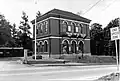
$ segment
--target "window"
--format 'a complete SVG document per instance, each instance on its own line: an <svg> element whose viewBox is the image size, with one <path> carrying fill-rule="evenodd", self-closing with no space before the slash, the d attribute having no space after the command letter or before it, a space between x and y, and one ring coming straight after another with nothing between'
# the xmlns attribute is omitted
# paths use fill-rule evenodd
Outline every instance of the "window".
<svg viewBox="0 0 120 81"><path fill-rule="evenodd" d="M70 33L71 29L71 26L68 26L68 30Z"/></svg>
<svg viewBox="0 0 120 81"><path fill-rule="evenodd" d="M63 30L62 28L63 32L65 32L67 31L67 22L64 22L63 20L63 28L62 26Z"/></svg>
<svg viewBox="0 0 120 81"><path fill-rule="evenodd" d="M38 34L38 29L36 29L36 34Z"/></svg>
<svg viewBox="0 0 120 81"><path fill-rule="evenodd" d="M43 33L44 24L42 24L41 26L41 30Z"/></svg>
<svg viewBox="0 0 120 81"><path fill-rule="evenodd" d="M41 34L43 31L43 24L41 23L39 27L39 30Z"/></svg>
<svg viewBox="0 0 120 81"><path fill-rule="evenodd" d="M76 33L76 30L75 23L72 23L72 32L75 33Z"/></svg>
<svg viewBox="0 0 120 81"><path fill-rule="evenodd" d="M76 42L74 41L72 41L72 51L71 49L72 53L76 53Z"/></svg>
<svg viewBox="0 0 120 81"><path fill-rule="evenodd" d="M79 28L79 32L81 35L82 31L82 24L80 24Z"/></svg>
<svg viewBox="0 0 120 81"><path fill-rule="evenodd" d="M89 29L89 25L86 24L86 33L88 36Z"/></svg>
<svg viewBox="0 0 120 81"><path fill-rule="evenodd" d="M82 34L86 34L86 26L88 25L84 24L81 24L83 25L82 30Z"/></svg>
<svg viewBox="0 0 120 81"><path fill-rule="evenodd" d="M40 33L38 32L39 24L37 24L36 27L36 34Z"/></svg>
<svg viewBox="0 0 120 81"><path fill-rule="evenodd" d="M49 31L48 30L48 22L46 20L45 27L45 32Z"/></svg>
<svg viewBox="0 0 120 81"><path fill-rule="evenodd" d="M78 27L76 27L76 32L78 32Z"/></svg>
<svg viewBox="0 0 120 81"><path fill-rule="evenodd" d="M43 49L42 42L40 42L40 52L43 52Z"/></svg>
<svg viewBox="0 0 120 81"><path fill-rule="evenodd" d="M64 54L69 54L69 43L66 39L65 42L63 39L62 43L63 41L62 46L62 50Z"/></svg>
<svg viewBox="0 0 120 81"><path fill-rule="evenodd" d="M48 44L45 40L44 45L44 52L48 52Z"/></svg>

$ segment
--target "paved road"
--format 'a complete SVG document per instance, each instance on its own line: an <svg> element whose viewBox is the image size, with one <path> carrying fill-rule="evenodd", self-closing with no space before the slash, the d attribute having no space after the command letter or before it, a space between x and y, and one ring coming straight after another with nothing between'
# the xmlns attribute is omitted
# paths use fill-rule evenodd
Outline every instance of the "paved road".
<svg viewBox="0 0 120 81"><path fill-rule="evenodd" d="M45 67L38 67L26 65L24 65L14 61L3 61L1 62L0 63L0 81L49 81L47 80L54 81L59 81L63 80L61 81L68 80L66 81L74 80L78 80L82 81L86 80L90 81L91 80L96 79L101 76L111 73L116 71L116 66L114 65L109 65L105 66L107 65L87 66L65 66L49 67L51 66Z"/></svg>

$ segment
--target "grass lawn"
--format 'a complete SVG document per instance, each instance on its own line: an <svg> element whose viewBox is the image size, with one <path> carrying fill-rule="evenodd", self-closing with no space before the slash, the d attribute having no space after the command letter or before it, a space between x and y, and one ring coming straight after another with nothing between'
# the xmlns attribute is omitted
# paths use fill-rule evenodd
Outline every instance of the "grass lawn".
<svg viewBox="0 0 120 81"><path fill-rule="evenodd" d="M97 63L102 64L116 64L116 58L112 56L86 56L88 55L81 57L83 56L73 55L68 56L70 55L63 55L58 58L63 59L70 60L71 62L84 63L89 63L87 64L92 63L90 64L94 63L93 64Z"/></svg>
<svg viewBox="0 0 120 81"><path fill-rule="evenodd" d="M112 74L101 77L98 79L93 81L120 81L120 73L112 73Z"/></svg>

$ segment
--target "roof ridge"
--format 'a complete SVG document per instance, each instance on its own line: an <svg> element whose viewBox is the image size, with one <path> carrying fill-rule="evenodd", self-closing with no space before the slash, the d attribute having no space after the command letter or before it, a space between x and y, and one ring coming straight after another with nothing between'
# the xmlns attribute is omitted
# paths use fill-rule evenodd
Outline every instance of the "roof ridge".
<svg viewBox="0 0 120 81"><path fill-rule="evenodd" d="M51 10L47 12L37 19L40 20L38 19L43 19L44 17L56 15L57 17L59 15L65 18L66 18L70 19L68 18L75 20L73 19L80 21L90 23L91 20L81 16L72 12L67 11L59 9L54 8L54 9Z"/></svg>

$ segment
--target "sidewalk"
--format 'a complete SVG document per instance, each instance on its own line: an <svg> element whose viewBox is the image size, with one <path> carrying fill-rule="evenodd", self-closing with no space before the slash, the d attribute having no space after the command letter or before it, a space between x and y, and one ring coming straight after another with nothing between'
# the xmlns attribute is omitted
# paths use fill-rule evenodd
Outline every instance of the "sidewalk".
<svg viewBox="0 0 120 81"><path fill-rule="evenodd" d="M32 57L28 57L30 58L27 58L27 64L33 66L86 66L99 65L114 65L116 64L108 63L79 63L71 62L67 60L61 59L47 58L40 59L34 60L36 59L32 59ZM23 61L23 58L25 57L21 57L21 61Z"/></svg>
<svg viewBox="0 0 120 81"><path fill-rule="evenodd" d="M81 63L74 63L71 62L67 63L58 63L52 64L54 63L49 64L51 63L47 64L28 64L32 66L38 67L51 66L107 66L105 65L109 66L113 66L117 67L113 64L93 64Z"/></svg>
<svg viewBox="0 0 120 81"><path fill-rule="evenodd" d="M67 60L61 59L47 58L39 59L35 60L30 57L26 60L29 60L26 62L29 62L25 65L36 66L87 66L100 65L114 65L116 64L112 64L108 63L110 64L106 63L79 63L71 62ZM13 61L20 64L23 64L24 57L9 57L11 58L2 58L1 61L4 60L5 61L7 59L7 61Z"/></svg>

